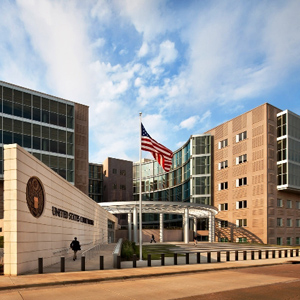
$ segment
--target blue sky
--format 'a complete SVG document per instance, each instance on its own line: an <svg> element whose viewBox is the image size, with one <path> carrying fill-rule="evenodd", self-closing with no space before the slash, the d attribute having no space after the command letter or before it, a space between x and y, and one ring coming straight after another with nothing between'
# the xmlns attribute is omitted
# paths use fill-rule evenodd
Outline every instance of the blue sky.
<svg viewBox="0 0 300 300"><path fill-rule="evenodd" d="M101 163L107 156L136 161L139 155L139 112L143 113L144 126L151 136L174 151L187 141L191 134L200 134L259 105L267 102L283 110L288 109L300 115L300 0L243 1L123 0L69 0L0 0L0 80L26 87L88 105L90 129L89 142L90 162ZM144 157L150 155L145 152Z"/></svg>

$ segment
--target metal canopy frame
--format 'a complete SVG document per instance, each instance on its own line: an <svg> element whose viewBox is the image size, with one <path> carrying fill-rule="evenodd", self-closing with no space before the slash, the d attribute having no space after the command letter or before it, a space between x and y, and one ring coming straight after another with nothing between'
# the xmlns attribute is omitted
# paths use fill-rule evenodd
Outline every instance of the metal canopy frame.
<svg viewBox="0 0 300 300"><path fill-rule="evenodd" d="M199 218L207 218L212 215L215 216L218 212L217 208L207 205L194 203L184 202L174 202L152 201L142 201L142 213L154 213L161 214L159 213L168 214L178 214L183 215L186 209L188 209L189 216ZM139 212L139 201L122 201L118 202L106 202L98 203L99 205L112 214L119 214L132 213L134 208Z"/></svg>

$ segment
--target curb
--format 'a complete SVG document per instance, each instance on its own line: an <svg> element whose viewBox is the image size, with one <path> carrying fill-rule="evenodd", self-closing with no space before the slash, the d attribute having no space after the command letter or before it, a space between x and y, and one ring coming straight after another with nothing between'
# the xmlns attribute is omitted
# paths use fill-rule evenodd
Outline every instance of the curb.
<svg viewBox="0 0 300 300"><path fill-rule="evenodd" d="M148 278L160 276L166 276L184 274L202 273L207 272L227 270L241 269L250 268L270 266L281 265L286 264L292 262L281 262L268 264L254 265L238 266L224 267L220 267L212 269L187 270L179 271L181 270L175 271L169 271L161 273L145 274L141 274L124 276L122 275L118 276L114 276L102 278L81 279L75 280L76 279L70 280L65 280L53 282L49 282L29 284L21 284L17 285L5 286L0 287L0 291L10 290L25 289L41 287L61 286L70 285L89 283L93 283L109 281L129 280L133 279L144 278Z"/></svg>

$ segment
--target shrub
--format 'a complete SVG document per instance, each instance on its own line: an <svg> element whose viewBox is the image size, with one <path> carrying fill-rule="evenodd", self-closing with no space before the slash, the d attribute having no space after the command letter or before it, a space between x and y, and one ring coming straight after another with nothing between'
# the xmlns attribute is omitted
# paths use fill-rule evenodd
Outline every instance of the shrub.
<svg viewBox="0 0 300 300"><path fill-rule="evenodd" d="M136 253L136 247L135 243L127 240L126 240L122 243L122 247L121 254L122 259L128 260L132 259L134 253L135 255Z"/></svg>

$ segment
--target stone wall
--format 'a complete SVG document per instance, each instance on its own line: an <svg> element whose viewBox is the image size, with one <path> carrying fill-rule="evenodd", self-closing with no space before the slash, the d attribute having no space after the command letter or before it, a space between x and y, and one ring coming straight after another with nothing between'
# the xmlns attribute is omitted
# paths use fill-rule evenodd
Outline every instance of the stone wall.
<svg viewBox="0 0 300 300"><path fill-rule="evenodd" d="M11 275L23 274L37 268L38 257L43 257L45 266L59 262L61 256L71 255L71 251L67 252L71 241L76 236L82 245L82 251L88 248L98 241L107 243L108 235L108 219L117 222L116 218L102 208L90 198L26 151L16 144L4 145L4 253L4 275ZM26 190L29 180L33 177L37 178L41 184L44 195L44 208L40 217L35 217L28 208L39 209L41 202L40 196L34 197L31 203L27 201Z"/></svg>

